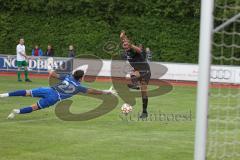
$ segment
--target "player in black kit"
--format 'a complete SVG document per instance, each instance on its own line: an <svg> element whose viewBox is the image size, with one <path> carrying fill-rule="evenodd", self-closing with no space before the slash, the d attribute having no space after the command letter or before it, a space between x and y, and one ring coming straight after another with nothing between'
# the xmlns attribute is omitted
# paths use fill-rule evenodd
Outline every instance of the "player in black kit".
<svg viewBox="0 0 240 160"><path fill-rule="evenodd" d="M145 58L144 54L144 50L140 47L131 44L124 31L122 31L120 35L120 37L124 51L125 56L130 64L132 66L133 70L131 74L131 80L132 84L128 84L128 87L134 89L141 89L142 99L142 109L143 107L142 113L140 116L140 118L144 118L148 117L147 109L148 103L148 101L147 86L151 76L151 72L150 67L148 63Z"/></svg>

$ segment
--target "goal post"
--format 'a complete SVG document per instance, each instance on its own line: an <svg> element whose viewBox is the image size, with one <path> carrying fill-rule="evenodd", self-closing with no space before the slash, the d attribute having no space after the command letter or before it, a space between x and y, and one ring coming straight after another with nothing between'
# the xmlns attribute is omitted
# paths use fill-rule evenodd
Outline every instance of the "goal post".
<svg viewBox="0 0 240 160"><path fill-rule="evenodd" d="M197 91L197 100L196 117L195 140L195 144L194 159L197 160L205 160L206 152L207 129L208 102L210 73L211 55L212 36L213 22L213 12L214 0L201 0L201 11L200 28L200 32L199 55L199 67Z"/></svg>
<svg viewBox="0 0 240 160"><path fill-rule="evenodd" d="M194 160L213 160L217 159L232 160L240 159L240 0L201 0L200 36L199 47L199 62L196 110L196 120L195 137Z"/></svg>

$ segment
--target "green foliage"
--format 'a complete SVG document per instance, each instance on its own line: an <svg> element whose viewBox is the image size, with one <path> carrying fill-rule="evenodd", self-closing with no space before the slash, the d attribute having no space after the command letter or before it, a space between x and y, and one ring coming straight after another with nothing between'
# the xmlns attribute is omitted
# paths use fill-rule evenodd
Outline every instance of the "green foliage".
<svg viewBox="0 0 240 160"><path fill-rule="evenodd" d="M45 12L48 14L56 14L75 13L87 16L98 16L100 15L106 18L109 18L113 16L122 15L135 15L142 16L149 15L154 16L177 17L184 17L189 16L187 17L199 16L199 8L200 0L164 0L166 1L158 0L150 0L146 1L138 0L133 1L131 0L109 0L105 1L99 0L77 0L79 1L73 0L39 0L35 1L31 0L14 0L8 1L4 0L0 0L1 10L6 11L15 11L40 13Z"/></svg>
<svg viewBox="0 0 240 160"><path fill-rule="evenodd" d="M69 0L37 0L39 1L24 0L20 1L16 0L8 1L0 0L0 8L2 12L0 14L0 53L15 54L15 46L18 38L23 37L25 38L28 55L34 44L39 44L41 48L45 51L48 43L52 44L55 50L56 56L66 56L69 43L76 46L77 54L91 53L103 58L111 58L111 54L107 53L103 50L103 46L109 41L113 41L119 44L119 33L123 28L130 37L133 42L137 44L141 43L150 48L154 52L153 56L154 60L179 62L186 62L193 63L197 62L199 22L199 0L168 0L164 1L158 0L151 0L147 1L137 0L133 1L111 0L106 1L96 0L81 0L77 1Z"/></svg>

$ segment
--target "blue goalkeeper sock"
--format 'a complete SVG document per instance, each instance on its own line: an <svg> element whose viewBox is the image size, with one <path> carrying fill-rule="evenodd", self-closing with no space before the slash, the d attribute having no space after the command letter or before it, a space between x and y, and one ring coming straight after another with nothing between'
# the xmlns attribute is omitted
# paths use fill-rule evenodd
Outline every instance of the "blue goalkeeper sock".
<svg viewBox="0 0 240 160"><path fill-rule="evenodd" d="M17 91L11 92L10 91L9 96L26 96L26 90L19 90Z"/></svg>
<svg viewBox="0 0 240 160"><path fill-rule="evenodd" d="M30 112L34 111L32 109L32 107L24 107L26 108L21 108L20 110L20 114L32 113Z"/></svg>

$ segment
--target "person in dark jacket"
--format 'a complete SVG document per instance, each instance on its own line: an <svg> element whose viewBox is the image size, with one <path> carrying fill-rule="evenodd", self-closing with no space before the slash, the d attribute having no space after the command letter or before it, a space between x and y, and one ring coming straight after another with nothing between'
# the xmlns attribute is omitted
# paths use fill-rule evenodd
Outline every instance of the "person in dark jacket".
<svg viewBox="0 0 240 160"><path fill-rule="evenodd" d="M48 51L46 51L44 56L46 56L53 57L54 55L54 51L51 45L48 45L47 50Z"/></svg>
<svg viewBox="0 0 240 160"><path fill-rule="evenodd" d="M146 50L146 57L147 61L151 61L152 59L152 50L151 52L150 48L147 47Z"/></svg>
<svg viewBox="0 0 240 160"><path fill-rule="evenodd" d="M71 45L69 46L68 57L73 57L71 58L75 57L75 51L73 45Z"/></svg>

